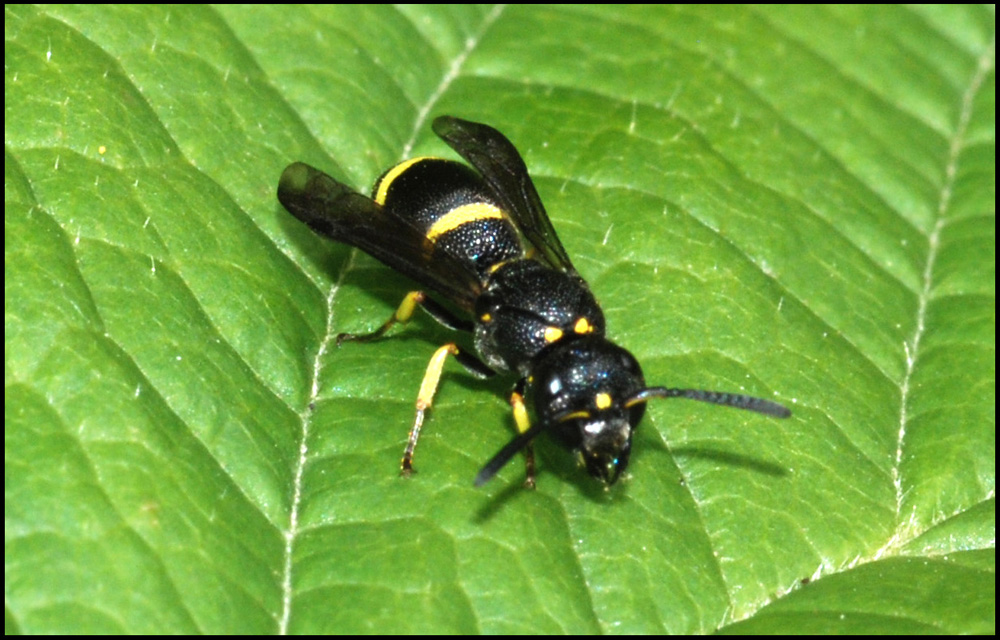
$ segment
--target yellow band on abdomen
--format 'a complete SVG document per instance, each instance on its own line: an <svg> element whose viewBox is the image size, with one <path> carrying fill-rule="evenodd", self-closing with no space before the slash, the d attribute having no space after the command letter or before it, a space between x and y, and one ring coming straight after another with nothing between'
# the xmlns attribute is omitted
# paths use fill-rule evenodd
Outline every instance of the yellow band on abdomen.
<svg viewBox="0 0 1000 640"><path fill-rule="evenodd" d="M399 176L413 165L419 162L434 158L424 157L417 157L398 164L388 171L379 182L373 199L380 205L384 205L388 190L392 184Z"/></svg>
<svg viewBox="0 0 1000 640"><path fill-rule="evenodd" d="M487 219L501 219L505 216L500 209L491 204L480 202L456 207L434 222L426 234L428 240L433 243L438 237L467 223Z"/></svg>

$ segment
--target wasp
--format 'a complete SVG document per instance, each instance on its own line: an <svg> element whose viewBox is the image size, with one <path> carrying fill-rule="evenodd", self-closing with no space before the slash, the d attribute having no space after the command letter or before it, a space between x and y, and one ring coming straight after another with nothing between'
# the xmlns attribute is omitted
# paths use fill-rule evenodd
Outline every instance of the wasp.
<svg viewBox="0 0 1000 640"><path fill-rule="evenodd" d="M419 157L397 164L377 179L370 198L303 162L286 167L278 186L278 200L292 214L318 234L358 248L415 281L420 287L407 294L393 315L373 333L339 335L336 342L377 340L396 324L408 322L419 307L447 328L471 334L475 353L450 341L432 355L417 396L416 414L401 461L401 473L412 474L414 452L427 411L431 408L445 363L451 355L469 372L483 379L505 371L518 376L509 398L518 434L482 467L475 479L476 487L488 481L518 452L525 450L527 463L526 487L534 487L535 471L532 443L543 432L577 455L590 475L612 486L628 466L634 433L650 399L678 397L748 410L780 418L790 416L788 408L766 399L722 392L647 386L640 365L632 354L607 338L604 314L585 280L578 273L561 243L518 151L504 135L490 126L443 115L433 121L432 130L472 166L436 157ZM431 297L432 293L451 303L461 315Z"/></svg>

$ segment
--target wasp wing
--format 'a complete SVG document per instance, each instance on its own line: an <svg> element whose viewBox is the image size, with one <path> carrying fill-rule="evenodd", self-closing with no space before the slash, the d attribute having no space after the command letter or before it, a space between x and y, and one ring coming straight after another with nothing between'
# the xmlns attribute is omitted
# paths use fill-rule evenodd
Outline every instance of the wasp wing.
<svg viewBox="0 0 1000 640"><path fill-rule="evenodd" d="M287 210L319 234L360 249L392 268L449 299L464 309L471 310L482 288L478 276L463 262L445 253L434 253L423 232L404 219L391 215L371 198L359 193L319 170L300 162L287 166L279 180L278 199Z"/></svg>
<svg viewBox="0 0 1000 640"><path fill-rule="evenodd" d="M575 272L569 257L560 241L529 175L526 165L514 145L499 131L489 126L449 116L440 116L434 120L432 127L436 134L452 147L480 173L493 192L497 200L510 214L523 235L540 253L545 262L556 269Z"/></svg>

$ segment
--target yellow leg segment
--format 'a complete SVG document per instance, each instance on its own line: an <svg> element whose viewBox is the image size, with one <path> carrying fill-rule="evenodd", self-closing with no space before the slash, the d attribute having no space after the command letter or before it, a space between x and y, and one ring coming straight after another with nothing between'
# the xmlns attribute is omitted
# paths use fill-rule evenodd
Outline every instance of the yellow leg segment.
<svg viewBox="0 0 1000 640"><path fill-rule="evenodd" d="M380 338L397 323L407 323L412 317L417 307L423 303L426 298L425 292L420 291L411 291L406 295L393 315L379 328L373 332L365 334L340 333L336 338L337 347L345 341L369 342Z"/></svg>
<svg viewBox="0 0 1000 640"><path fill-rule="evenodd" d="M523 396L518 390L512 392L509 400L511 404L516 426L519 433L525 433L531 426L530 419L528 415ZM535 463L533 451L533 444L529 443L524 449L526 464L526 478L524 482L525 488L534 489L536 485L535 480Z"/></svg>
<svg viewBox="0 0 1000 640"><path fill-rule="evenodd" d="M458 356L460 351L454 343L448 343L436 350L429 363L419 390L416 406L417 411L414 423L409 435L407 444L401 462L401 475L408 476L414 472L413 465L414 451L420 434L425 412L431 408L434 396L438 388L442 371L446 360L449 355Z"/></svg>

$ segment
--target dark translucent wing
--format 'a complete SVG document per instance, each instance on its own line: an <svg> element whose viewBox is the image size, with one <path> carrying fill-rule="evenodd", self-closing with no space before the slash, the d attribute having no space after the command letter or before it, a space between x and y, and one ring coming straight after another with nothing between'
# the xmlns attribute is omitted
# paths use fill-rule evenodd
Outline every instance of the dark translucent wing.
<svg viewBox="0 0 1000 640"><path fill-rule="evenodd" d="M278 199L287 210L319 234L360 249L396 270L449 299L465 309L471 309L481 290L481 285L476 274L464 263L446 254L436 253L432 259L424 233L405 220L387 214L385 210L370 198L357 192L326 174L304 163L294 163L285 169L279 181Z"/></svg>
<svg viewBox="0 0 1000 640"><path fill-rule="evenodd" d="M478 171L493 191L496 198L512 217L524 236L541 253L540 257L553 267L562 270L576 272L554 229L528 173L525 163L512 143L500 132L489 126L448 116L442 116L435 119L432 126L434 131Z"/></svg>

